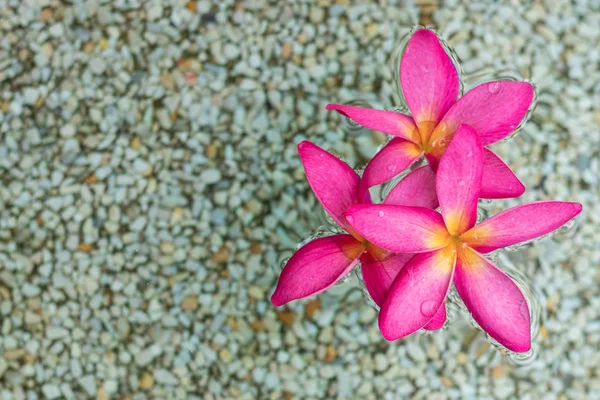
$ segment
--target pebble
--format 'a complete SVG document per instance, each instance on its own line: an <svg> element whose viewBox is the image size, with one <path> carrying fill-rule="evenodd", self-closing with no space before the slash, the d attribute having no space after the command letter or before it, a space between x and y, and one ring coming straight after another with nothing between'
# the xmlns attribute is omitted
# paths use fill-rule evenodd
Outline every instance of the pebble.
<svg viewBox="0 0 600 400"><path fill-rule="evenodd" d="M597 95L600 71L597 47L599 12L586 1L561 2L559 13L545 1L521 9L496 2L421 1L413 2L268 2L256 0L223 4L212 0L149 2L9 2L0 21L0 80L7 88L0 97L0 202L4 206L0 227L0 383L1 399L156 398L221 399L394 398L597 398L600 381L596 377L600 287L597 213L600 139ZM391 64L400 37L418 23L435 25L455 49L468 76L472 69L505 70L507 66L530 76L538 91L538 105L531 119L516 138L492 145L529 189L520 199L494 200L489 206L494 213L523 202L564 198L585 204L574 229L509 255L544 299L544 322L534 343L538 355L524 366L511 365L459 311L451 315L446 329L387 343L377 330L377 311L364 300L355 277L316 296L277 308L269 304L283 261L292 254L299 242L324 222L322 209L307 183L297 152L297 143L307 139L335 153L354 167L363 166L387 138L381 133L349 128L343 118L324 109L325 104L362 99L361 105L388 110L400 104Z"/></svg>

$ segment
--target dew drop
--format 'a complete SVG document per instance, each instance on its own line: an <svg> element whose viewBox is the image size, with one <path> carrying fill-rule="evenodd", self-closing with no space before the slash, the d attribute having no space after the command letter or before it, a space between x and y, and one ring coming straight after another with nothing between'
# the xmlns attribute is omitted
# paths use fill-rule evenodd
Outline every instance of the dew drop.
<svg viewBox="0 0 600 400"><path fill-rule="evenodd" d="M467 155L467 157L472 157L472 151L469 151Z"/></svg>
<svg viewBox="0 0 600 400"><path fill-rule="evenodd" d="M459 186L463 186L465 185L465 181L464 180L460 180L458 183Z"/></svg>
<svg viewBox="0 0 600 400"><path fill-rule="evenodd" d="M354 221L354 217L352 216L347 216L346 219L349 224L352 224Z"/></svg>
<svg viewBox="0 0 600 400"><path fill-rule="evenodd" d="M396 169L397 168L396 165L392 164L391 164L387 166L387 170L391 172L394 172Z"/></svg>
<svg viewBox="0 0 600 400"><path fill-rule="evenodd" d="M379 217L383 217L385 215L384 211L380 210L378 213Z"/></svg>
<svg viewBox="0 0 600 400"><path fill-rule="evenodd" d="M421 304L420 309L422 315L426 317L430 317L434 316L436 312L438 307L437 308L438 304L433 300L426 300Z"/></svg>
<svg viewBox="0 0 600 400"><path fill-rule="evenodd" d="M488 85L488 89L491 94L494 94L498 92L500 88L500 83L498 82L492 82Z"/></svg>

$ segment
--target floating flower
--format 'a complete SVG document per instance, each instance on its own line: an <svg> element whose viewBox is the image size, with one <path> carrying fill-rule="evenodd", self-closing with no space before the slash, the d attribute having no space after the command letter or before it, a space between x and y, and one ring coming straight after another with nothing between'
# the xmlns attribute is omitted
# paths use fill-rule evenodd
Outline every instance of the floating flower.
<svg viewBox="0 0 600 400"><path fill-rule="evenodd" d="M556 201L542 201L521 205L502 212L476 225L477 206L484 169L485 152L481 144L481 135L468 125L461 125L440 161L436 179L436 188L441 214L428 208L387 205L355 205L349 208L346 218L352 228L371 243L391 251L417 253L400 271L386 295L379 316L379 327L386 340L396 340L417 331L438 317L452 282L461 298L477 323L498 342L512 351L525 352L531 348L530 327L530 314L526 300L519 288L509 277L482 254L501 248L529 240L553 231L577 215L583 209L579 203Z"/></svg>
<svg viewBox="0 0 600 400"><path fill-rule="evenodd" d="M390 285L407 260L411 258L412 254L397 254L381 248L367 241L348 225L345 214L352 205L370 202L370 196L359 196L358 188L360 183L360 178L354 170L336 157L310 142L304 141L297 146L306 173L307 179L314 193L326 211L347 234L337 234L312 240L297 250L286 264L280 275L277 287L271 298L273 305L280 306L290 301L319 293L327 289L348 273L359 260L361 262L363 278L368 291L377 304L381 304ZM415 170L409 179L402 180L390 193L385 200L385 204L411 205L432 208L437 207L433 172L426 166Z"/></svg>
<svg viewBox="0 0 600 400"><path fill-rule="evenodd" d="M401 60L399 74L403 94L412 117L398 112L378 110L338 104L330 104L326 107L352 119L362 126L396 136L374 156L365 169L362 179L362 190L389 180L424 155L434 169L460 124L467 124L476 130L483 145L489 145L506 137L520 124L531 105L535 90L530 83L501 80L484 83L472 89L459 99L460 84L457 70L434 32L428 29L417 29L409 40ZM501 158L488 148L483 149L484 164L480 197L489 199L518 197L525 191L524 186Z"/></svg>

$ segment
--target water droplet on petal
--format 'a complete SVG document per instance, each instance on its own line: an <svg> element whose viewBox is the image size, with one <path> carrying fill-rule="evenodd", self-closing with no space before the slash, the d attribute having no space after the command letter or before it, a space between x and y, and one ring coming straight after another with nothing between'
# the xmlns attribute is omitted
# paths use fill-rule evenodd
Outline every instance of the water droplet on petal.
<svg viewBox="0 0 600 400"><path fill-rule="evenodd" d="M384 211L380 210L378 213L379 217L383 217L385 215Z"/></svg>
<svg viewBox="0 0 600 400"><path fill-rule="evenodd" d="M470 151L467 153L467 157L472 157L472 151Z"/></svg>
<svg viewBox="0 0 600 400"><path fill-rule="evenodd" d="M437 311L439 305L433 300L426 300L421 304L420 309L422 315L426 317L433 317Z"/></svg>
<svg viewBox="0 0 600 400"><path fill-rule="evenodd" d="M354 217L352 216L347 216L346 219L349 224L352 224L354 221Z"/></svg>
<svg viewBox="0 0 600 400"><path fill-rule="evenodd" d="M392 164L391 164L387 166L387 168L390 172L394 172L396 169L396 165Z"/></svg>
<svg viewBox="0 0 600 400"><path fill-rule="evenodd" d="M465 185L465 181L464 180L460 180L458 183L459 186L463 186Z"/></svg>
<svg viewBox="0 0 600 400"><path fill-rule="evenodd" d="M490 82L492 83L488 84L488 89L491 94L494 94L498 92L500 88L500 83L498 82Z"/></svg>

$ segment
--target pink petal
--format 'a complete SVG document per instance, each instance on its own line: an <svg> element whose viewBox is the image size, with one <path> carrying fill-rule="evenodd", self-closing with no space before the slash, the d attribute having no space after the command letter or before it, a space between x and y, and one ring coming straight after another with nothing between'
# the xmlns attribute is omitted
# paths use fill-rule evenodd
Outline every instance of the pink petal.
<svg viewBox="0 0 600 400"><path fill-rule="evenodd" d="M440 214L433 210L421 207L413 207L389 205L372 205L356 205L350 208L346 215L347 221L359 234L370 242L382 248L396 252L407 253L415 253L426 252L441 248L447 244L449 237Z"/></svg>
<svg viewBox="0 0 600 400"><path fill-rule="evenodd" d="M325 109L336 111L342 115L352 119L357 123L367 128L396 136L415 143L420 143L420 138L418 130L412 118L412 117L397 112L371 109L354 106L338 104L328 104Z"/></svg>
<svg viewBox="0 0 600 400"><path fill-rule="evenodd" d="M272 303L278 307L290 301L320 293L328 288L349 272L356 263L360 255L364 250L364 245L348 234L340 234L316 239L308 243L296 251L288 261L280 275L277 287L271 298Z"/></svg>
<svg viewBox="0 0 600 400"><path fill-rule="evenodd" d="M444 302L451 283L457 252L450 246L443 249L415 255L400 272L387 294L379 315L379 327L382 334L387 340L395 340L406 336L422 328L433 319Z"/></svg>
<svg viewBox="0 0 600 400"><path fill-rule="evenodd" d="M546 234L558 228L573 218L581 212L582 208L581 204L573 202L553 201L540 201L525 204L508 209L484 221L461 236L461 240L480 252L486 253L497 249L533 239Z"/></svg>
<svg viewBox="0 0 600 400"><path fill-rule="evenodd" d="M479 85L468 92L449 110L431 136L431 142L437 141L449 138L461 124L467 124L476 130L480 136L482 145L486 145L499 141L515 130L526 114L531 104L534 93L533 86L526 82L500 81L494 81Z"/></svg>
<svg viewBox="0 0 600 400"><path fill-rule="evenodd" d="M480 198L494 199L518 197L524 193L525 187L509 167L499 156L489 149L484 147L484 162L480 193Z"/></svg>
<svg viewBox="0 0 600 400"><path fill-rule="evenodd" d="M361 193L365 192L371 187L385 182L399 174L417 160L422 153L418 147L414 143L398 138L394 138L386 145L370 160L365 169L360 184L360 189Z"/></svg>
<svg viewBox="0 0 600 400"><path fill-rule="evenodd" d="M338 224L344 229L347 225L344 216L345 213L350 206L357 203L358 195L358 187L360 179L354 170L338 158L312 143L308 141L303 141L298 145L298 149L305 171L308 181L313 191L325 209Z"/></svg>
<svg viewBox="0 0 600 400"><path fill-rule="evenodd" d="M427 165L413 170L408 174L392 189L383 202L385 204L411 206L416 206L430 208L434 209L438 207L438 202L436 192L436 177L434 171Z"/></svg>
<svg viewBox="0 0 600 400"><path fill-rule="evenodd" d="M449 233L454 235L463 233L475 224L477 216L477 209L483 166L483 150L476 132L470 126L462 125L457 131L452 142L442 157L437 171L436 188L441 211Z"/></svg>
<svg viewBox="0 0 600 400"><path fill-rule="evenodd" d="M491 337L510 350L517 352L526 352L531 348L530 317L527 303L521 291L511 278L483 256L467 247L459 251L454 281L458 293L475 320Z"/></svg>
<svg viewBox="0 0 600 400"><path fill-rule="evenodd" d="M455 102L459 93L459 81L456 69L452 61L445 51L435 33L427 29L417 29L409 41L402 57L400 69L400 79L402 90L408 106L421 134L422 139L426 140L447 111Z"/></svg>
<svg viewBox="0 0 600 400"><path fill-rule="evenodd" d="M444 303L442 303L442 304L434 316L424 327L424 329L429 330L436 330L441 329L444 325L446 321L447 316L446 311L446 307Z"/></svg>
<svg viewBox="0 0 600 400"><path fill-rule="evenodd" d="M407 253L391 253L387 255L376 255L366 250L360 257L362 275L366 287L371 297L380 308L386 295L394 280L407 261L413 257L413 254Z"/></svg>

